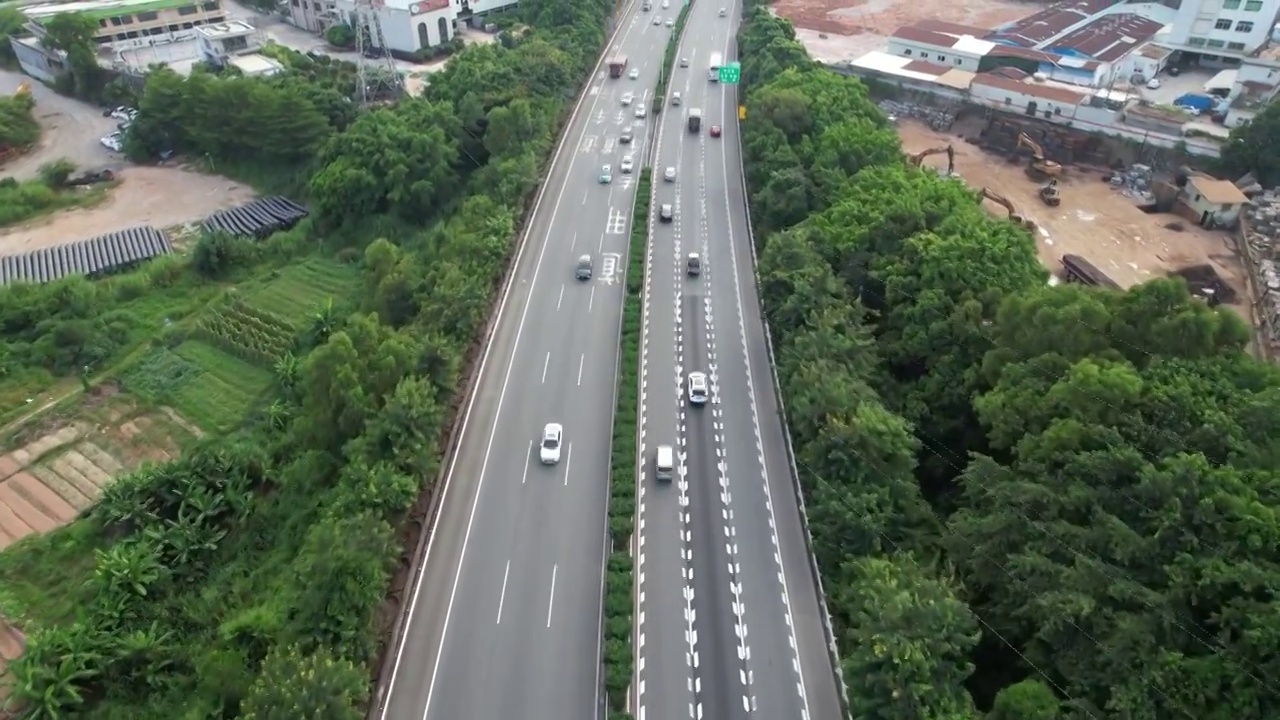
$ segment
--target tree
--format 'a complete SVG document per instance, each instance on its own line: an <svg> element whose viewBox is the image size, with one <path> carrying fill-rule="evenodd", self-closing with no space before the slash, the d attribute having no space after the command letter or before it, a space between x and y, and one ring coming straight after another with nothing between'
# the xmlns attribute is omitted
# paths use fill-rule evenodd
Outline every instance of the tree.
<svg viewBox="0 0 1280 720"><path fill-rule="evenodd" d="M1280 183L1280 107L1273 103L1265 106L1252 120L1241 126L1232 129L1228 142L1222 148L1220 163L1224 171L1235 177L1251 172L1266 187L1273 187Z"/></svg>
<svg viewBox="0 0 1280 720"><path fill-rule="evenodd" d="M854 560L847 570L849 583L832 591L851 612L842 666L845 678L855 679L848 688L851 716L871 720L899 720L903 718L921 718L927 720L957 720L978 718L971 701L961 684L974 669L967 659L979 636L974 616L945 581L931 575L908 557Z"/></svg>
<svg viewBox="0 0 1280 720"><path fill-rule="evenodd" d="M323 650L305 653L296 644L274 650L264 661L258 677L240 707L239 720L295 720L300 717L315 720L359 720L363 715L359 708L367 694L365 673L348 660L336 659Z"/></svg>
<svg viewBox="0 0 1280 720"><path fill-rule="evenodd" d="M985 720L1057 720L1060 716L1060 702L1050 687L1038 679L1026 679L1000 691L991 710L987 715Z"/></svg>

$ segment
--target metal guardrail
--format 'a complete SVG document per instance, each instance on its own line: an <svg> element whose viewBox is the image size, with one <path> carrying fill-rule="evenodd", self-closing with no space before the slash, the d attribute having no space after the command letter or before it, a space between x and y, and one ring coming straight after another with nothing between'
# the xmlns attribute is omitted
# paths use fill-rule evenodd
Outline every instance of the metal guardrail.
<svg viewBox="0 0 1280 720"><path fill-rule="evenodd" d="M796 499L804 535L807 556L814 581L823 622L823 629L834 677L839 693L838 701L844 718L850 718L850 710L847 700L847 686L843 677L836 639L814 550L803 491L800 482L785 404L779 379L769 323L761 301L760 318L764 329L766 353L768 357L774 393L782 426L793 491ZM746 212L747 232L752 261L752 275L759 288L758 263L743 156L740 114L734 112L734 121L738 128L737 133L739 172ZM735 86L735 105L743 100L737 96L739 86Z"/></svg>

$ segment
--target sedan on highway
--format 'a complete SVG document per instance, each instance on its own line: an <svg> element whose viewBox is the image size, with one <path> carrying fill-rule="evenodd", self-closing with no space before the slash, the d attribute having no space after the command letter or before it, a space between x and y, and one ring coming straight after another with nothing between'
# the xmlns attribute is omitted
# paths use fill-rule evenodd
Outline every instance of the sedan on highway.
<svg viewBox="0 0 1280 720"><path fill-rule="evenodd" d="M639 71L638 68L634 68L629 72L628 77L633 80L637 79L639 75Z"/></svg>
<svg viewBox="0 0 1280 720"><path fill-rule="evenodd" d="M583 254L578 259L575 274L576 279L581 280L587 280L591 279L593 271L593 266L591 254Z"/></svg>
<svg viewBox="0 0 1280 720"><path fill-rule="evenodd" d="M660 221L666 223L672 222L673 218L673 208L671 204L662 204L660 210Z"/></svg>
<svg viewBox="0 0 1280 720"><path fill-rule="evenodd" d="M610 184L612 180L612 170L610 165L607 164L602 167L599 177L599 182L602 184Z"/></svg>
<svg viewBox="0 0 1280 720"><path fill-rule="evenodd" d="M621 162L621 172L625 174L631 174L634 167L634 161L632 156L628 155L623 158Z"/></svg>
<svg viewBox="0 0 1280 720"><path fill-rule="evenodd" d="M689 59L686 57L682 57L679 64L680 68L688 68L690 63Z"/></svg>
<svg viewBox="0 0 1280 720"><path fill-rule="evenodd" d="M622 106L629 106L633 102L634 96L632 93L628 92L622 96L621 101Z"/></svg>
<svg viewBox="0 0 1280 720"><path fill-rule="evenodd" d="M690 403L694 405L702 405L706 403L708 398L708 382L706 374L696 371L688 374L688 398Z"/></svg>
<svg viewBox="0 0 1280 720"><path fill-rule="evenodd" d="M717 125L713 125L710 129L710 133L711 137L716 138L721 137L721 127Z"/></svg>
<svg viewBox="0 0 1280 720"><path fill-rule="evenodd" d="M556 464L560 461L563 429L559 423L548 423L544 429L540 449L540 461L544 464Z"/></svg>
<svg viewBox="0 0 1280 720"><path fill-rule="evenodd" d="M624 145L631 144L633 139L633 132L632 128L628 127L622 133L619 138L619 142Z"/></svg>
<svg viewBox="0 0 1280 720"><path fill-rule="evenodd" d="M635 118L641 119L645 118L647 114L647 110L644 104L640 104L636 106L635 113Z"/></svg>
<svg viewBox="0 0 1280 720"><path fill-rule="evenodd" d="M661 17L659 17L655 16L652 24L655 26L661 25L662 21Z"/></svg>
<svg viewBox="0 0 1280 720"><path fill-rule="evenodd" d="M676 178L676 170L674 166L669 166L665 169L663 177L664 181L669 182L674 182Z"/></svg>
<svg viewBox="0 0 1280 720"><path fill-rule="evenodd" d="M697 253L690 253L687 258L687 272L689 276L696 277L701 274L702 266L700 255Z"/></svg>
<svg viewBox="0 0 1280 720"><path fill-rule="evenodd" d="M665 25L668 29L673 27L673 20L670 19L666 20Z"/></svg>

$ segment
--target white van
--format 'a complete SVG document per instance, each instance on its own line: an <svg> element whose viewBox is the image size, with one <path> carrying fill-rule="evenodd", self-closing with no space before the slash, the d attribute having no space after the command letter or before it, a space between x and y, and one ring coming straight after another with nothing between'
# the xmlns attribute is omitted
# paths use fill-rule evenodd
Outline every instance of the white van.
<svg viewBox="0 0 1280 720"><path fill-rule="evenodd" d="M669 481L672 479L674 470L674 455L673 448L669 445L658 445L655 460L655 470L657 479L661 481Z"/></svg>
<svg viewBox="0 0 1280 720"><path fill-rule="evenodd" d="M682 97L680 91L672 92L671 101L672 106L678 106L682 104Z"/></svg>

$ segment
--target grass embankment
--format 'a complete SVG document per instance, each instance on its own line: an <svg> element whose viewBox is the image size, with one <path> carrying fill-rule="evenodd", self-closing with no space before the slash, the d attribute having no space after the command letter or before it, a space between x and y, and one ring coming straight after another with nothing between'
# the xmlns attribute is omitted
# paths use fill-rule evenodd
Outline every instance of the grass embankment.
<svg viewBox="0 0 1280 720"><path fill-rule="evenodd" d="M103 200L116 182L77 187L66 187L51 183L44 178L20 182L12 177L0 178L0 227L7 227L71 207L87 207Z"/></svg>
<svg viewBox="0 0 1280 720"><path fill-rule="evenodd" d="M637 410L639 379L639 349L641 325L644 260L647 241L651 178L651 169L642 170L636 191L626 280L613 431L608 522L612 546L607 566L604 608L604 677L611 718L630 718L624 711L633 674L634 560L630 544L635 524L637 481Z"/></svg>
<svg viewBox="0 0 1280 720"><path fill-rule="evenodd" d="M670 37L665 51L662 65L655 93L657 101L656 106L660 108L666 105L666 96L667 82L676 61L676 55L692 4L684 4L681 8L673 27L673 32Z"/></svg>

